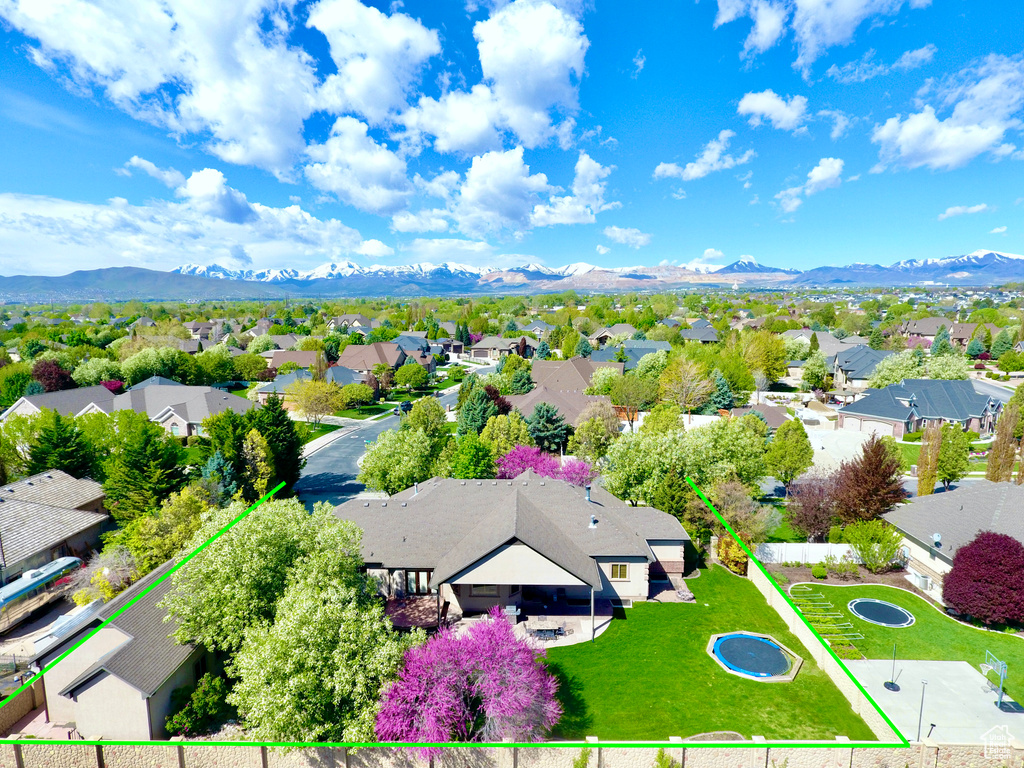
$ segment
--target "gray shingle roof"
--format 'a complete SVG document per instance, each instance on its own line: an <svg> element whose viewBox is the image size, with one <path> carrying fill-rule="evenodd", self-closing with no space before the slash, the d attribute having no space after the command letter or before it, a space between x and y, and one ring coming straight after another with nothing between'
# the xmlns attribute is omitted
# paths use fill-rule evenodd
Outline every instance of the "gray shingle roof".
<svg viewBox="0 0 1024 768"><path fill-rule="evenodd" d="M179 645L170 635L176 630L176 621L165 621L167 611L157 605L171 587L171 579L165 579L109 623L128 635L130 639L104 655L60 691L60 695L70 696L80 687L101 672L106 672L117 677L138 690L146 697L152 696L195 650L194 645ZM166 573L174 562L169 561L104 606L95 618L95 623L104 621Z"/></svg>
<svg viewBox="0 0 1024 768"><path fill-rule="evenodd" d="M149 386L157 385L170 386L183 386L180 382L161 376L152 376L130 387L129 390L134 390L143 389Z"/></svg>
<svg viewBox="0 0 1024 768"><path fill-rule="evenodd" d="M850 379L865 379L870 377L880 361L893 354L890 350L875 350L865 346L855 346L851 348L839 350L829 362L840 370Z"/></svg>
<svg viewBox="0 0 1024 768"><path fill-rule="evenodd" d="M311 380L312 374L306 369L298 369L287 374L278 375L273 381L260 385L257 389L261 392L271 392L284 393L287 386L298 380ZM364 383L365 376L343 366L331 366L325 372L325 380L334 383L340 387L353 383Z"/></svg>
<svg viewBox="0 0 1024 768"><path fill-rule="evenodd" d="M445 581L500 546L516 538L587 583L595 583L594 556L651 556L646 539L688 539L677 519L653 508L631 508L595 488L594 502L587 502L584 490L561 481L542 478L530 471L513 480L461 480L436 478L395 495L386 502L354 499L335 508L337 517L351 521L363 530L363 559L369 564L389 568L414 568L435 569L435 578ZM591 514L599 520L595 528L590 528Z"/></svg>
<svg viewBox="0 0 1024 768"><path fill-rule="evenodd" d="M840 413L870 416L891 420L906 421L916 414L919 418L952 420L963 422L972 417L981 417L990 408L998 408L1000 404L993 398L976 392L970 380L954 380L905 379L899 384L891 385L880 390L868 390L863 398L839 410Z"/></svg>
<svg viewBox="0 0 1024 768"><path fill-rule="evenodd" d="M596 369L603 367L613 367L622 372L622 363L595 360L592 354L590 359L578 357L565 361L548 361L538 360L533 363L531 375L537 387L546 387L553 390L570 391L582 391L588 387L593 373Z"/></svg>
<svg viewBox="0 0 1024 768"><path fill-rule="evenodd" d="M993 531L1009 535L1024 543L1024 487L1011 482L995 483L985 479L950 491L914 498L910 502L884 515L885 519L925 547L931 547L934 533L941 534L941 546L938 551L940 557L951 560L959 548L969 543L982 531Z"/></svg>
<svg viewBox="0 0 1024 768"><path fill-rule="evenodd" d="M145 413L152 419L162 416L169 409L191 423L200 423L203 419L229 409L243 414L255 405L244 398L206 386L160 385L152 385L140 390L134 389L115 397L113 403L113 410L130 409L140 413Z"/></svg>
<svg viewBox="0 0 1024 768"><path fill-rule="evenodd" d="M609 396L586 395L579 391L570 391L554 390L547 387L537 387L525 395L510 395L506 397L510 405L526 417L530 416L538 403L547 403L552 405L568 424L575 424L588 405L595 402L605 402L612 404Z"/></svg>
<svg viewBox="0 0 1024 768"><path fill-rule="evenodd" d="M63 416L69 416L76 415L91 404L95 404L104 411L109 413L111 409L110 405L115 397L107 388L100 385L71 389L29 396L23 399L39 409L53 409Z"/></svg>
<svg viewBox="0 0 1024 768"><path fill-rule="evenodd" d="M0 516L0 540L2 544L2 563L4 567L11 567L40 552L45 552L80 533L103 523L109 518L108 514L83 510L66 508L8 498L6 493L0 493Z"/></svg>
<svg viewBox="0 0 1024 768"><path fill-rule="evenodd" d="M6 501L17 500L71 509L89 505L105 496L101 484L88 478L78 479L60 470L48 470L0 487L0 500Z"/></svg>

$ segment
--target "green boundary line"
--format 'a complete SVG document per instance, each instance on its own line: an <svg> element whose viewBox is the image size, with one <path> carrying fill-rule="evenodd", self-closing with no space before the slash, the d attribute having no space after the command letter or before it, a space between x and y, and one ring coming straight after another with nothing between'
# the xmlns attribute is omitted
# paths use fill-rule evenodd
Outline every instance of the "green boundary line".
<svg viewBox="0 0 1024 768"><path fill-rule="evenodd" d="M583 747L618 748L656 748L660 747L714 749L806 749L903 748L911 746L825 642L821 644L831 653L849 677L901 739L901 743L887 744L872 741L824 742L732 742L724 743L651 741L586 743L582 742L469 743L319 742L193 741L54 740L38 739L0 739L0 744L36 745L153 746L183 745L213 747L232 746L303 748L369 748L378 747L411 749L424 748L467 749L508 747L539 749L578 749ZM137 601L271 497L284 486L282 482L176 564L165 574L30 679L0 703L0 708L6 705ZM696 485L688 477L685 479L792 607L790 600ZM821 636L803 620L820 641Z"/></svg>
<svg viewBox="0 0 1024 768"><path fill-rule="evenodd" d="M837 663L843 671L871 704L877 712L901 740L899 744L878 744L879 747L910 747L909 742L880 707L818 632L803 615L790 598L788 594L783 590L746 544L741 539L708 498L698 487L688 475L686 481L694 491L741 547L748 557L768 580L770 584L774 587L810 631Z"/></svg>

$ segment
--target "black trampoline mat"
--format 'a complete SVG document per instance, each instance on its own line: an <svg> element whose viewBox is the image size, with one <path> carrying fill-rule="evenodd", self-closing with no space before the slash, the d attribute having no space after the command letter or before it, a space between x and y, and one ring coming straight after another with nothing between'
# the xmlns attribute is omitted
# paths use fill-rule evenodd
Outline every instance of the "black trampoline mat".
<svg viewBox="0 0 1024 768"><path fill-rule="evenodd" d="M776 644L761 638L745 635L730 635L720 639L715 643L714 652L730 669L757 677L767 677L785 674L790 669L790 662L786 655Z"/></svg>
<svg viewBox="0 0 1024 768"><path fill-rule="evenodd" d="M914 616L902 607L884 601L873 599L862 598L851 601L848 605L848 609L855 615L871 623L896 628L909 626L915 622Z"/></svg>

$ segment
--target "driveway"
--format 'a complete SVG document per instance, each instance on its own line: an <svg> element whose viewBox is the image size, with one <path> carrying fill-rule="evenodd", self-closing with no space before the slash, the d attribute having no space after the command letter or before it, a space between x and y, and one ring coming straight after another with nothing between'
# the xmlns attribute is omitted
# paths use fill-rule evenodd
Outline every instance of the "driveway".
<svg viewBox="0 0 1024 768"><path fill-rule="evenodd" d="M863 444L867 441L871 434L842 430L820 430L808 429L807 433L814 450L814 468L827 472L837 469L843 461L851 460L860 455Z"/></svg>
<svg viewBox="0 0 1024 768"><path fill-rule="evenodd" d="M349 423L340 437L332 440L308 456L306 465L295 488L298 498L309 508L318 501L326 501L335 506L354 497L366 489L357 479L359 458L365 453L367 443L373 441L385 430L399 428L399 416L390 415L380 420ZM443 407L454 406L457 400L457 388L437 399Z"/></svg>

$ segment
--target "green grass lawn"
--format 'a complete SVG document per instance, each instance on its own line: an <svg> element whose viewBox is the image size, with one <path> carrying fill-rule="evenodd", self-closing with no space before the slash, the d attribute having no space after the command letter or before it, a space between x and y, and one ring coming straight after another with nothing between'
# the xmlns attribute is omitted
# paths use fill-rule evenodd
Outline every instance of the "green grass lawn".
<svg viewBox="0 0 1024 768"><path fill-rule="evenodd" d="M830 599L837 609L843 611L864 639L852 641L868 659L892 658L893 642L897 644L897 658L911 660L935 660L966 661L976 668L985 661L986 649L1008 663L1007 692L1018 702L1024 695L1024 637L1005 633L987 632L965 625L943 614L922 598L906 590L878 585L847 587L813 585L816 591ZM869 597L884 600L904 607L914 615L916 620L912 626L899 629L891 629L868 623L852 615L846 608L849 601L857 597Z"/></svg>
<svg viewBox="0 0 1024 768"><path fill-rule="evenodd" d="M182 466L197 465L202 462L203 450L198 446L193 446L183 448L182 460L180 463Z"/></svg>
<svg viewBox="0 0 1024 768"><path fill-rule="evenodd" d="M234 395L242 397L246 397L248 391L248 387L239 387L241 388L228 389L227 392Z"/></svg>
<svg viewBox="0 0 1024 768"><path fill-rule="evenodd" d="M687 583L696 597L696 603L638 603L623 612L596 641L548 650L549 665L560 682L559 696L565 712L554 734L570 740L596 734L601 740L647 740L733 729L748 738L756 734L769 739L831 739L840 734L855 740L876 740L867 725L853 712L848 702L750 582L730 574L716 565ZM711 634L744 630L770 634L804 658L804 664L793 683L761 683L728 673L705 652Z"/></svg>
<svg viewBox="0 0 1024 768"><path fill-rule="evenodd" d="M308 443L315 439L335 431L341 427L337 425L321 424L315 427L311 425L306 425L306 433L303 439L303 444Z"/></svg>
<svg viewBox="0 0 1024 768"><path fill-rule="evenodd" d="M347 409L335 412L335 416L362 420L390 412L394 408L394 404L380 403L376 403L356 409Z"/></svg>

